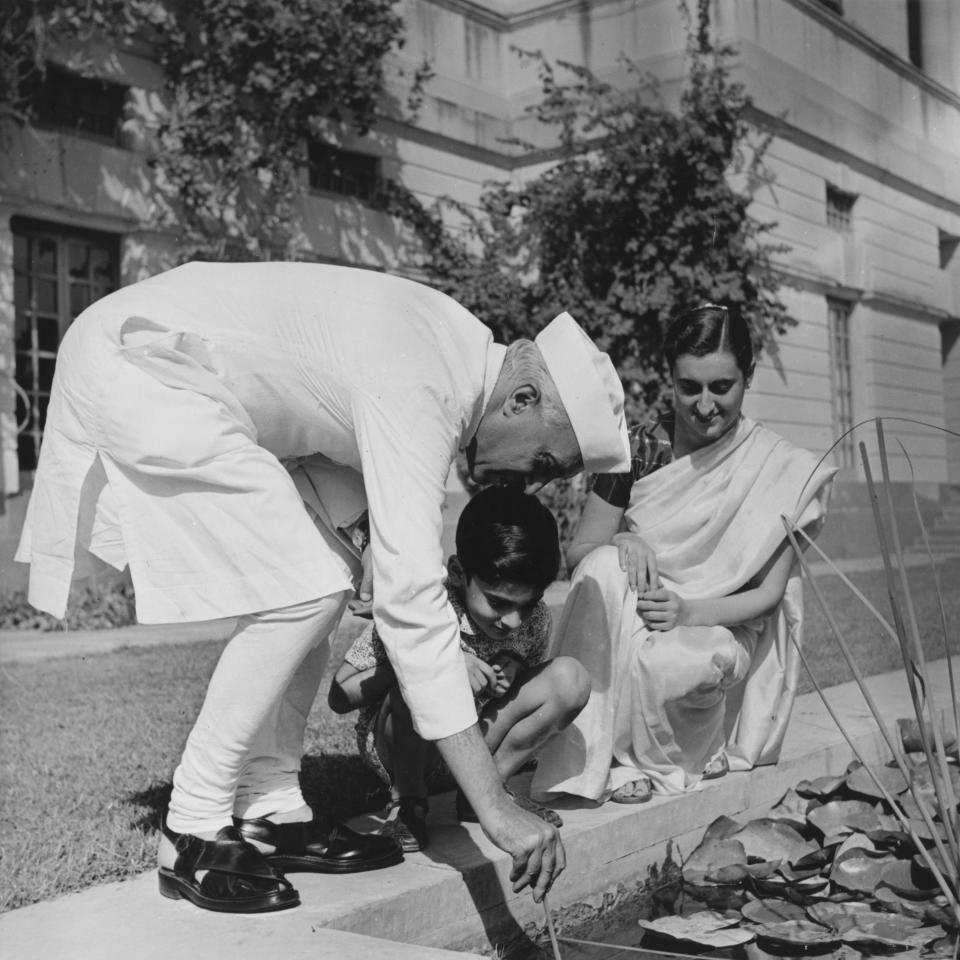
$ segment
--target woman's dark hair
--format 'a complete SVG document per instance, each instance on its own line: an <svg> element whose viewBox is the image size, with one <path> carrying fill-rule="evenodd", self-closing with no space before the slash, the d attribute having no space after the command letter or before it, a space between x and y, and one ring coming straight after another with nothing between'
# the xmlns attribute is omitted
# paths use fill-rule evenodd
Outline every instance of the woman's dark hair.
<svg viewBox="0 0 960 960"><path fill-rule="evenodd" d="M511 488L488 487L475 494L461 512L456 531L457 556L468 578L477 577L492 583L512 581L544 590L557 576L560 564L560 549L557 525L552 513L535 497Z"/></svg>
<svg viewBox="0 0 960 960"><path fill-rule="evenodd" d="M717 352L728 352L733 356L745 380L749 380L754 370L754 351L749 327L736 309L709 304L686 311L671 320L664 335L663 352L671 372L679 357L685 354L700 357Z"/></svg>

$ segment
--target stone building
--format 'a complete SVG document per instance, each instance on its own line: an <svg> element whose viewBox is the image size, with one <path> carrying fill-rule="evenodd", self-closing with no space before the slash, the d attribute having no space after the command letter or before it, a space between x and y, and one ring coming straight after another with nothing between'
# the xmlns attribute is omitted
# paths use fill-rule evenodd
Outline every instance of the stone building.
<svg viewBox="0 0 960 960"><path fill-rule="evenodd" d="M739 49L737 72L755 101L751 119L772 137L765 159L775 181L756 196L755 215L778 223L773 237L791 248L776 261L784 277L783 299L800 322L762 362L745 410L801 444L822 452L853 423L877 416L904 418L888 424L894 480L907 481L912 467L926 505L945 504L960 485L960 440L908 420L960 431L960 7L950 0L713 0L712 19L718 39ZM400 0L408 43L390 65L391 82L400 94L399 67L413 68L426 56L435 73L415 124L386 117L370 136L313 148L304 258L359 264L400 273L411 273L408 238L399 224L364 203L380 177L396 178L426 201L445 194L472 204L487 180L519 179L542 168L543 155L521 156L504 141L514 135L550 147L524 111L540 97L536 69L515 51L539 50L551 61L566 60L617 82L623 55L675 87L683 79L686 36L677 0ZM0 563L16 532L33 468L59 339L77 312L102 294L174 264L175 235L156 228L148 169L149 119L162 89L162 75L148 50L85 50L99 80L52 67L39 104L39 123L26 130L4 125L0 193L0 487L6 494L6 517L0 517ZM873 444L873 432L861 430L831 453L841 470L838 519L858 503L857 438ZM836 542L856 550L851 526ZM910 464L899 453L898 438L909 452Z"/></svg>

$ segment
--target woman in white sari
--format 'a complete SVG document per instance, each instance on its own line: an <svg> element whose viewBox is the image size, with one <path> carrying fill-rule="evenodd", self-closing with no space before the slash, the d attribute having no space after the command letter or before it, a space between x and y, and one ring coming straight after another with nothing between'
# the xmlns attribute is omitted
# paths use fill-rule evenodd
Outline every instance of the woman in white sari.
<svg viewBox="0 0 960 960"><path fill-rule="evenodd" d="M748 326L735 311L709 304L679 316L667 330L663 349L673 378L674 417L633 432L633 473L596 477L567 559L575 574L550 655L574 655L592 675L592 697L576 721L544 749L531 788L541 800L568 793L596 801L643 802L655 792L675 793L694 788L702 778L777 760L793 701L799 662L791 635L799 640L802 630L801 582L782 522L785 515L813 534L822 522L833 469L817 463L816 457L742 415L741 405L755 366Z"/></svg>

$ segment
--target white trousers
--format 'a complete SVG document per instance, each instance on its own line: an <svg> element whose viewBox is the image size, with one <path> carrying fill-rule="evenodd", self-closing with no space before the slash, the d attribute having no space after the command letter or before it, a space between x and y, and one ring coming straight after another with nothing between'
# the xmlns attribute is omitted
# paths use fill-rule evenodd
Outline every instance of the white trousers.
<svg viewBox="0 0 960 960"><path fill-rule="evenodd" d="M298 780L306 724L329 654L329 640L343 613L349 593L343 592L296 605L241 618L213 673L204 702L174 775L167 825L178 833L214 832L232 823L232 816L254 818L295 809L304 803Z"/></svg>

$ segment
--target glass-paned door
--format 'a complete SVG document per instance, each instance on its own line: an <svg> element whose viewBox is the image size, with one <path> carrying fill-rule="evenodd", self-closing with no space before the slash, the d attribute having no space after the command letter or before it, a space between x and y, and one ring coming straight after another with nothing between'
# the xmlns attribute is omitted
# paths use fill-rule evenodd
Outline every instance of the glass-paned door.
<svg viewBox="0 0 960 960"><path fill-rule="evenodd" d="M71 321L91 303L118 287L119 239L107 235L65 230L56 226L14 218L15 343L17 392L18 454L20 470L28 472L35 469L41 443L59 343Z"/></svg>

